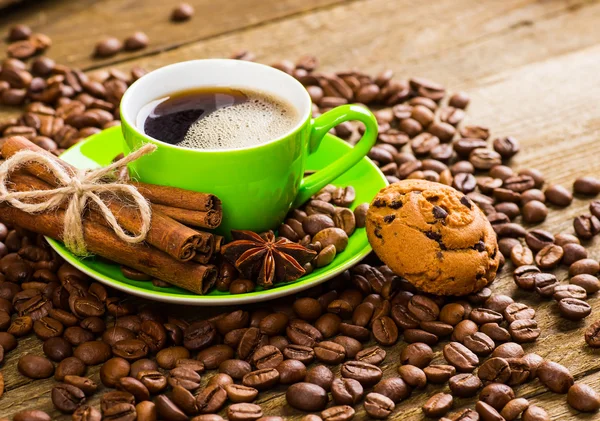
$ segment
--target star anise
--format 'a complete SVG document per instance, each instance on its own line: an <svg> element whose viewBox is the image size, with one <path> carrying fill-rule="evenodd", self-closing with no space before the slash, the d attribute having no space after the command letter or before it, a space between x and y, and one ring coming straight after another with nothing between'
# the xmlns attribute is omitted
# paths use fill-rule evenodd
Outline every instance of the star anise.
<svg viewBox="0 0 600 421"><path fill-rule="evenodd" d="M270 231L261 235L251 231L239 230L232 230L232 236L235 240L222 247L222 255L239 270L242 275L248 279L256 280L258 284L266 288L270 287L276 282L288 282L300 278L305 272L303 266L316 256L316 252L284 238L276 239L274 233Z"/></svg>

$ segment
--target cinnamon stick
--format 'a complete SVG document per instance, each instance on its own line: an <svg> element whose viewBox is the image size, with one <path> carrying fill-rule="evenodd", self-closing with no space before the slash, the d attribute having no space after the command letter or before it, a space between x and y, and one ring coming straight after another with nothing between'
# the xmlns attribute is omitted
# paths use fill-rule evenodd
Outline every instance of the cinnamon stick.
<svg viewBox="0 0 600 421"><path fill-rule="evenodd" d="M87 248L92 253L120 264L128 266L146 274L197 294L204 294L216 279L217 271L215 265L201 265L190 262L179 262L164 252L144 243L130 244L120 239L109 229L100 224L87 220L84 223L84 236ZM0 218L3 222L18 226L37 233L61 240L63 231L64 211L59 209L54 211L38 214L30 214L3 203L0 206Z"/></svg>
<svg viewBox="0 0 600 421"><path fill-rule="evenodd" d="M151 202L156 204L185 209L199 211L221 210L221 201L215 195L207 193L196 192L175 187L155 185L138 182L131 182L138 190L139 192Z"/></svg>
<svg viewBox="0 0 600 421"><path fill-rule="evenodd" d="M174 187L161 186L137 182L132 183L144 197L157 206L160 212L183 224L204 228L213 229L220 225L222 218L222 208L220 199L211 194L195 192ZM21 136L15 136L7 139L2 148L2 154L6 160L21 150L31 150L36 152L45 153L56 159L54 156ZM29 164L25 167L28 172L54 186L58 184L57 179L40 164ZM57 159L60 164L73 175L76 169L64 161Z"/></svg>
<svg viewBox="0 0 600 421"><path fill-rule="evenodd" d="M198 211L152 203L153 212L157 211L169 217L186 225L203 228L214 229L220 225L222 218L222 213L220 209L218 210L215 209L206 211Z"/></svg>
<svg viewBox="0 0 600 421"><path fill-rule="evenodd" d="M200 234L196 231L167 216L159 210L153 211L151 226L146 238L147 242L177 259L183 261L191 260L196 254L200 241L207 242L206 236L213 235L208 233ZM22 168L34 176L34 179L23 179L21 174L14 174L12 178L16 189L32 186L29 190L37 189L42 190L57 186L59 181L42 165L36 164L28 164ZM21 150L30 150L48 155L67 170L74 174L74 167L48 153L41 148L24 138L20 137L12 137L7 140L2 148L2 153L5 158L9 158ZM115 215L119 223L126 229L132 232L138 232L141 225L140 215L137 211L120 203L112 201L107 201L107 205ZM100 219L104 222L104 218L96 219L97 223ZM18 181L21 176L21 182Z"/></svg>

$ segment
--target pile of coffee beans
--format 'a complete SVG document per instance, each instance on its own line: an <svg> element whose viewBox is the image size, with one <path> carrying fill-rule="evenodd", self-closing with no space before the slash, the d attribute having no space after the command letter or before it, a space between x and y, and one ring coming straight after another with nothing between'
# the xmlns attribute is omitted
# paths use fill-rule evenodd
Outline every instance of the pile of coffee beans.
<svg viewBox="0 0 600 421"><path fill-rule="evenodd" d="M356 228L363 228L369 204L364 202L353 211L349 209L356 197L355 189L351 186L337 187L331 184L326 186L301 208L292 210L288 218L278 227L278 235L299 243L317 252L317 256L310 262L305 265L306 273L310 273L316 268L320 268L329 265L337 255L345 250L348 244L349 238L354 232Z"/></svg>
<svg viewBox="0 0 600 421"><path fill-rule="evenodd" d="M19 339L33 334L43 341L43 355L21 354L17 366L22 375L32 379L55 378L50 398L56 408L78 420L174 420L217 421L222 419L276 421L256 403L267 389L285 390L288 405L308 413L302 420L350 420L358 409L379 420L392 415L401 401L429 385L448 384L449 392L436 393L423 405L423 415L450 420L550 420L545 410L516 395L513 387L537 379L551 391L567 394L567 402L578 411L598 411L600 395L585 384L576 384L566 367L524 350L521 344L535 342L540 335L533 308L487 288L462 300L423 295L371 255L357 266L291 300L281 299L266 307L247 307L199 321L196 316L175 317L177 309L161 309L154 303L138 302L102 286L60 260L40 235L0 224L0 362L18 347ZM574 195L562 186L545 186L543 174L532 168L515 172L506 164L519 150L519 142L511 137L496 137L489 146L490 132L486 127L461 125L470 98L464 93L453 94L445 102L446 89L425 79L395 80L390 70L373 77L360 72L318 73L316 58L307 55L296 62L283 61L274 65L304 83L314 103L314 116L347 102L360 102L375 110L380 128L378 143L368 154L392 183L404 178L422 178L451 185L465 193L484 210L499 237L501 251L515 266L515 282L522 288L557 300L557 312L574 321L589 315L585 297L598 291L599 262L588 257L584 243L599 232L600 201L591 202L590 213L574 219L575 235L525 228L544 220L551 209L570 205ZM22 135L56 154L90 135L118 123L118 103L128 85L145 73L136 67L129 75L113 69L90 76L38 55L28 64L15 56L2 61L0 72L0 101L8 105L24 105L27 111L18 118L0 123L1 136ZM349 212L346 206L354 191L327 186L302 209L291 213L279 233L295 241L336 247L355 227L363 227L366 203ZM599 181L588 177L576 180L573 189L577 195L596 195ZM333 130L352 144L364 128L346 122ZM16 26L11 32L13 41L28 41L41 52L39 36ZM400 364L390 377L381 368L400 342ZM600 347L600 320L585 330L587 344ZM30 410L16 414L14 420L51 420L44 411ZM550 271L562 264L569 266L570 284L561 284ZM475 408L451 412L457 399L478 396ZM180 6L172 15L173 20L188 20L194 10ZM87 367L100 365L99 376L86 377ZM233 58L251 60L254 54L241 50ZM337 236L317 235L328 229L340 230ZM101 395L99 407L90 404L94 395ZM324 252L317 267L330 257Z"/></svg>

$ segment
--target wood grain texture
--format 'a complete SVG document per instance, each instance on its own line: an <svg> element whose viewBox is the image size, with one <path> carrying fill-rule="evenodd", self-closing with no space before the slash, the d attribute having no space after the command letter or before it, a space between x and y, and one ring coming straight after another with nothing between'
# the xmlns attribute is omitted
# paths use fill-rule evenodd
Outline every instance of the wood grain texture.
<svg viewBox="0 0 600 421"><path fill-rule="evenodd" d="M47 34L53 39L52 49L47 53L58 62L74 67L86 68L103 65L122 60L174 48L184 44L279 19L337 3L344 0L279 0L275 2L256 0L231 0L218 2L207 0L187 0L195 9L195 13L190 21L175 23L170 21L171 10L181 1L146 0L142 1L106 0L46 1L38 7L22 8L10 13L0 15L0 33L4 34L16 22L27 24L35 31ZM121 53L111 58L99 60L92 57L95 44L101 39L111 36L123 40L137 31L144 31L150 40L149 48L133 53Z"/></svg>
<svg viewBox="0 0 600 421"><path fill-rule="evenodd" d="M373 73L390 66L400 76L423 75L445 83L450 90L465 89L472 97L467 122L490 126L493 135L514 135L522 142L522 151L511 164L516 168L535 167L543 171L549 181L569 186L578 175L600 174L600 144L597 133L600 129L597 101L600 96L600 80L597 76L600 54L599 3L595 1L496 1L442 0L435 2L373 0L353 2L211 38L150 57L143 57L121 65L125 69L136 63L152 68L184 59L224 56L239 48L247 48L257 53L260 61L270 63L283 58L294 59L308 51L318 56L324 70L341 70L352 66ZM534 307L543 334L536 343L525 346L527 352L534 352L568 367L578 380L600 391L600 350L589 349L583 341L583 328L600 318L600 297L592 297L593 314L581 323L572 322L558 318L556 304L517 289L510 274L512 268L508 264L492 286L493 292L507 294ZM41 353L41 343L34 337L21 341L18 350L9 353L3 367L7 392L0 400L0 415L11 415L25 408L39 408L48 411L56 419L69 420L53 410L48 394L54 380L30 382L16 371L18 357L28 352ZM551 393L536 381L517 388L517 395L526 397L547 410L554 420L595 420L599 414L581 415L567 406L565 396ZM552 209L547 220L539 226L555 233L572 231L572 217L587 212L589 199L578 198L565 210ZM422 420L421 406L429 396L448 387L429 386L397 406L393 418L407 420ZM279 415L298 421L302 414L286 406L283 386L259 397L266 415ZM386 377L396 375L403 343L390 347L383 368ZM600 260L600 242L598 238L589 245L590 256ZM475 400L456 399L455 408L474 405ZM98 367L88 369L88 374L99 383ZM557 270L559 280L567 279L566 270ZM359 404L356 419L367 418ZM443 362L438 345L435 362ZM90 402L96 404L101 393L97 393Z"/></svg>

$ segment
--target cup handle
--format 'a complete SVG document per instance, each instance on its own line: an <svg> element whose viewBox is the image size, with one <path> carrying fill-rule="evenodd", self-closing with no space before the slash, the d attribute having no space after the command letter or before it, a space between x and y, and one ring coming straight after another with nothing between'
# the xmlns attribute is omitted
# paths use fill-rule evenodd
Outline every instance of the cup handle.
<svg viewBox="0 0 600 421"><path fill-rule="evenodd" d="M324 137L330 129L343 122L356 120L361 122L365 125L366 129L362 137L356 144L353 149L324 168L305 178L301 181L300 188L292 206L298 207L305 202L313 195L326 185L355 165L366 155L376 142L378 130L376 118L367 108L359 105L342 105L325 113L313 120L310 135L308 149L309 154L314 153Z"/></svg>

